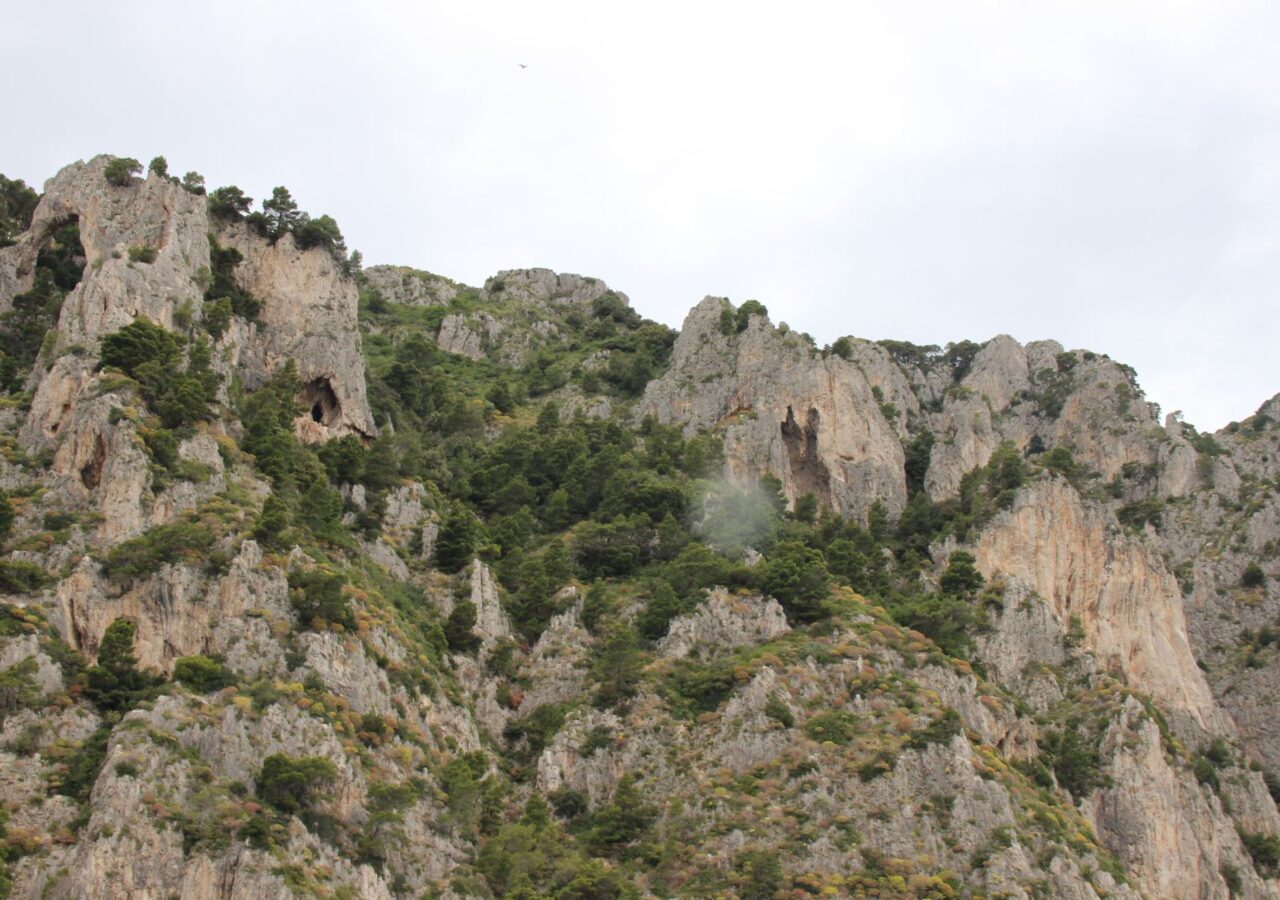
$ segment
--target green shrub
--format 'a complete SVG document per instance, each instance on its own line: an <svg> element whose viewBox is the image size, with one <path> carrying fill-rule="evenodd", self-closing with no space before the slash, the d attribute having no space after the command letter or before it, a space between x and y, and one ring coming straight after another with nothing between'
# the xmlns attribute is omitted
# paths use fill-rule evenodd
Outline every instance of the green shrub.
<svg viewBox="0 0 1280 900"><path fill-rule="evenodd" d="M526 759L535 758L548 746L562 727L569 709L565 704L552 703L541 705L523 718L510 722L504 730L504 736L509 741L514 743L522 740L526 742L523 755Z"/></svg>
<svg viewBox="0 0 1280 900"><path fill-rule="evenodd" d="M251 534L261 545L270 549L281 550L287 549L290 543L287 531L290 524L290 515L288 506L272 493L265 500L261 511L256 520Z"/></svg>
<svg viewBox="0 0 1280 900"><path fill-rule="evenodd" d="M776 598L793 620L802 623L814 622L823 616L821 601L827 597L830 578L822 553L798 541L780 541L773 549L767 561L756 568L760 590Z"/></svg>
<svg viewBox="0 0 1280 900"><path fill-rule="evenodd" d="M819 741L830 741L839 745L845 745L851 742L857 733L858 720L854 714L841 710L832 710L812 717L805 723L804 730L811 739Z"/></svg>
<svg viewBox="0 0 1280 900"><path fill-rule="evenodd" d="M295 242L299 248L305 250L322 246L337 255L345 255L346 250L344 238L335 220L327 215L321 215L315 218L310 218L304 213L294 229Z"/></svg>
<svg viewBox="0 0 1280 900"><path fill-rule="evenodd" d="M55 580L39 565L25 560L0 559L0 593L15 594L32 593Z"/></svg>
<svg viewBox="0 0 1280 900"><path fill-rule="evenodd" d="M234 275L235 269L243 260L242 254L233 247L222 247L211 234L209 238L210 262L210 281L204 296L207 310L210 304L217 304L225 300L232 314L251 320L256 320L261 311L261 302L248 291L239 286Z"/></svg>
<svg viewBox="0 0 1280 900"><path fill-rule="evenodd" d="M90 734L53 774L52 785L55 792L81 803L87 802L106 757L108 741L113 727L107 723Z"/></svg>
<svg viewBox="0 0 1280 900"><path fill-rule="evenodd" d="M10 179L0 174L0 247L6 247L16 243L18 237L29 228L35 210L41 196L21 179Z"/></svg>
<svg viewBox="0 0 1280 900"><path fill-rule="evenodd" d="M597 685L595 705L600 708L617 707L630 701L637 693L644 663L644 657L637 646L637 634L631 629L621 625L613 628L599 644L592 664L591 673Z"/></svg>
<svg viewBox="0 0 1280 900"><path fill-rule="evenodd" d="M585 737L578 749L580 754L585 757L590 757L600 750L606 750L612 748L614 744L614 736L612 731L608 726L599 725L592 728Z"/></svg>
<svg viewBox="0 0 1280 900"><path fill-rule="evenodd" d="M764 711L766 717L781 724L785 729L794 726L795 718L788 705L780 697L770 697L765 706Z"/></svg>
<svg viewBox="0 0 1280 900"><path fill-rule="evenodd" d="M1220 866L1219 871L1228 889L1229 895L1233 897L1239 895L1243 888L1243 880L1237 867L1231 863L1223 862Z"/></svg>
<svg viewBox="0 0 1280 900"><path fill-rule="evenodd" d="M1096 742L1087 734L1082 734L1078 723L1069 723L1067 727L1057 731L1048 731L1041 743L1042 758L1055 775L1059 785L1069 792L1077 800L1084 799L1094 788L1105 785L1105 779L1101 772L1101 760Z"/></svg>
<svg viewBox="0 0 1280 900"><path fill-rule="evenodd" d="M354 630L356 623L348 601L342 592L346 582L341 576L317 570L295 570L288 576L290 600L299 617L300 625L304 628L316 627L317 623L328 623L341 626L348 630Z"/></svg>
<svg viewBox="0 0 1280 900"><path fill-rule="evenodd" d="M598 809L590 818L591 826L588 838L589 845L594 853L616 855L643 836L655 819L655 812L644 800L636 784L635 776L627 773L619 782L611 802Z"/></svg>
<svg viewBox="0 0 1280 900"><path fill-rule="evenodd" d="M133 181L133 176L142 172L142 165L138 160L131 158L117 158L112 159L106 166L103 173L106 180L111 184L117 186L129 186Z"/></svg>
<svg viewBox="0 0 1280 900"><path fill-rule="evenodd" d="M221 661L202 655L179 657L175 662L173 673L173 680L186 684L198 693L212 693L237 682L234 675Z"/></svg>
<svg viewBox="0 0 1280 900"><path fill-rule="evenodd" d="M148 453L156 465L166 469L173 469L179 460L178 451L180 442L177 437L172 431L162 428L139 428L139 435L142 439Z"/></svg>
<svg viewBox="0 0 1280 900"><path fill-rule="evenodd" d="M1161 525L1164 506L1164 502L1157 498L1149 498L1128 504L1120 508L1116 514L1120 523L1132 529L1139 530L1149 523L1158 529Z"/></svg>
<svg viewBox="0 0 1280 900"><path fill-rule="evenodd" d="M732 666L724 661L701 663L686 659L675 663L665 684L667 697L672 702L673 712L691 717L698 713L714 711L726 700L735 687L736 683Z"/></svg>
<svg viewBox="0 0 1280 900"><path fill-rule="evenodd" d="M685 606L667 581L660 581L655 584L651 597L636 621L637 628L641 636L649 640L657 641L666 635L671 620L685 611Z"/></svg>
<svg viewBox="0 0 1280 900"><path fill-rule="evenodd" d="M243 218L252 206L252 198L248 197L237 186L224 186L216 189L208 194L207 206L209 215L214 218L226 221L235 221Z"/></svg>
<svg viewBox="0 0 1280 900"><path fill-rule="evenodd" d="M885 775L894 770L897 759L894 753L886 749L877 752L872 758L858 768L859 779L864 782L869 782Z"/></svg>
<svg viewBox="0 0 1280 900"><path fill-rule="evenodd" d="M150 694L151 690L159 685L159 679L138 669L134 648L136 624L126 619L118 618L111 623L104 632L98 649L97 664L86 670L86 696L103 711L125 712Z"/></svg>
<svg viewBox="0 0 1280 900"><path fill-rule="evenodd" d="M200 522L181 522L172 524L156 526L142 535L119 544L110 551L104 564L104 572L111 578L121 580L134 580L155 573L165 563L171 564L183 561L199 561L206 557L217 536L207 525Z"/></svg>
<svg viewBox="0 0 1280 900"><path fill-rule="evenodd" d="M477 618L477 611L474 603L468 600L457 602L444 624L444 635L450 651L454 653L470 653L479 648L481 640L474 630Z"/></svg>
<svg viewBox="0 0 1280 900"><path fill-rule="evenodd" d="M564 819L573 820L587 812L589 806L586 794L563 785L552 792L547 796L557 815Z"/></svg>
<svg viewBox="0 0 1280 900"><path fill-rule="evenodd" d="M971 632L984 624L972 605L964 599L943 593L928 595L905 593L895 593L885 599L884 606L894 620L904 626L921 632L931 639L947 654L958 657L966 656L972 644Z"/></svg>
<svg viewBox="0 0 1280 900"><path fill-rule="evenodd" d="M947 567L940 577L939 587L945 593L957 596L963 596L971 594L982 588L985 578L976 570L976 559L972 554L965 551L955 551L950 554Z"/></svg>
<svg viewBox="0 0 1280 900"><path fill-rule="evenodd" d="M192 345L186 366L181 365L185 340L141 316L129 325L103 338L100 365L118 368L138 383L141 396L159 416L163 425L168 428L182 427L209 417L209 404L215 400L220 378L212 369L211 349L206 341L198 341Z"/></svg>
<svg viewBox="0 0 1280 900"><path fill-rule="evenodd" d="M158 251L153 247L142 245L136 245L129 248L129 258L131 262L149 264L154 263L157 257Z"/></svg>
<svg viewBox="0 0 1280 900"><path fill-rule="evenodd" d="M1251 562L1246 566L1241 577L1240 582L1241 586L1248 589L1259 588L1265 585L1266 578L1265 573L1256 562Z"/></svg>
<svg viewBox="0 0 1280 900"><path fill-rule="evenodd" d="M0 542L9 536L15 517L15 513L12 505L9 501L9 496L4 490L0 489Z"/></svg>
<svg viewBox="0 0 1280 900"><path fill-rule="evenodd" d="M923 749L931 744L948 744L953 737L961 733L962 729L962 722L958 713L953 709L947 708L942 715L924 728L913 732L905 745L913 749Z"/></svg>
<svg viewBox="0 0 1280 900"><path fill-rule="evenodd" d="M720 323L720 330L723 335L727 336L731 336L737 333L736 322L734 311L730 307L726 306L721 310Z"/></svg>
<svg viewBox="0 0 1280 900"><path fill-rule="evenodd" d="M760 316L768 318L768 309L762 304L754 300L746 300L738 309L736 315L736 330L740 333L746 330L752 316Z"/></svg>
<svg viewBox="0 0 1280 900"><path fill-rule="evenodd" d="M734 867L739 886L738 895L742 900L772 900L785 884L784 875L776 851L759 850L742 852L736 859Z"/></svg>
<svg viewBox="0 0 1280 900"><path fill-rule="evenodd" d="M1273 877L1280 873L1280 837L1273 834L1255 833L1240 831L1239 835L1257 870L1266 877Z"/></svg>
<svg viewBox="0 0 1280 900"><path fill-rule="evenodd" d="M443 571L451 573L459 571L472 561L479 536L479 524L473 513L465 507L459 507L446 517L438 535L435 547L435 560L437 567Z"/></svg>
<svg viewBox="0 0 1280 900"><path fill-rule="evenodd" d="M330 760L318 756L294 757L278 753L266 758L256 780L257 796L266 803L285 815L295 815L310 811L322 790L332 784L337 779L337 769Z"/></svg>
<svg viewBox="0 0 1280 900"><path fill-rule="evenodd" d="M228 297L221 297L215 300L206 301L203 308L202 324L207 333L216 341L224 334L230 323L233 313L231 301Z"/></svg>
<svg viewBox="0 0 1280 900"><path fill-rule="evenodd" d="M182 339L144 317L138 317L130 324L102 339L101 362L103 366L114 366L139 381L139 373L145 371L144 366L153 365L161 377L167 377L179 365L182 348Z"/></svg>

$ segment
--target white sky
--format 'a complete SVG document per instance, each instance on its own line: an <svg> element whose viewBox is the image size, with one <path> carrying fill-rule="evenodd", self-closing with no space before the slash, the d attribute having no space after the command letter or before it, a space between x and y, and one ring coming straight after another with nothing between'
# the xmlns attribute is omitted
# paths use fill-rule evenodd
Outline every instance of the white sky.
<svg viewBox="0 0 1280 900"><path fill-rule="evenodd" d="M602 277L645 315L675 325L706 294L761 300L780 319L826 343L843 334L936 343L1008 333L1023 341L1049 337L1133 364L1150 398L1206 430L1246 416L1280 388L1280 321L1274 301L1280 277L1280 4L1260 2L938 2L830 3L606 2L300 3L224 0L215 4L6 0L0 11L0 53L8 72L0 171L38 186L64 163L105 151L142 160L164 153L174 171L200 170L212 186L235 182L257 199L284 183L306 211L332 214L366 260L417 266L476 285L501 268L540 266Z"/></svg>

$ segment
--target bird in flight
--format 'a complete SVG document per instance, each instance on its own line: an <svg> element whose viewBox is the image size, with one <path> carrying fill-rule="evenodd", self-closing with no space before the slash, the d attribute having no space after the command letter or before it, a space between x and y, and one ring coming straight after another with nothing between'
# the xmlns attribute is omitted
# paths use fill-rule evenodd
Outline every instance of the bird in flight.
<svg viewBox="0 0 1280 900"><path fill-rule="evenodd" d="M521 69L525 69L528 68L527 64L518 64L518 65Z"/></svg>

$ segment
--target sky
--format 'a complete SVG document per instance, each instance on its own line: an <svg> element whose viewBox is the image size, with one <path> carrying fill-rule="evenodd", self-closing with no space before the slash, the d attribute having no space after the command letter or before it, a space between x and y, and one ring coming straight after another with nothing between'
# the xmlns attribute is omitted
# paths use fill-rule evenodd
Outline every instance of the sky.
<svg viewBox="0 0 1280 900"><path fill-rule="evenodd" d="M0 52L9 74L0 172L38 186L64 164L105 152L144 161L163 153L174 172L200 171L211 187L234 183L258 200L285 184L305 211L331 214L366 262L411 265L475 285L501 269L537 266L601 277L645 315L675 326L705 294L761 301L780 320L826 344L845 334L934 344L1006 334L1102 352L1135 367L1148 397L1206 431L1245 417L1280 389L1280 319L1275 306L1280 267L1280 4L1241 2L794 2L327 2L221 1L216 4L7 0L0 9Z"/></svg>

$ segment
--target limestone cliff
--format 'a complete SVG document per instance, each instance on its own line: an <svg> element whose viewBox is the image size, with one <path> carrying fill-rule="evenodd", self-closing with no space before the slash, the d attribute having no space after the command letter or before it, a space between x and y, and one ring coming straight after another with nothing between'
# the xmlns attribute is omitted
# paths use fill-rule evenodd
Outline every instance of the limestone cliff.
<svg viewBox="0 0 1280 900"><path fill-rule="evenodd" d="M723 434L728 476L738 484L753 484L766 473L778 477L789 500L809 493L841 512L863 518L872 505L880 501L894 515L905 505L904 457L900 440L874 399L871 382L855 364L834 356L821 360L799 335L773 328L764 316L751 316L742 331L722 327L722 315L734 315L725 300L707 297L688 316L677 339L668 371L647 387L637 415L654 414L663 422L679 423L688 430L713 429Z"/></svg>
<svg viewBox="0 0 1280 900"><path fill-rule="evenodd" d="M0 891L17 897L560 896L1280 897L1280 699L1280 396L1213 436L1172 415L1160 426L1127 367L1097 354L1003 336L939 348L846 338L822 350L751 305L705 298L674 335L597 279L537 269L501 271L478 289L405 267L377 266L353 278L339 256L247 217L210 215L208 199L159 174L112 184L102 156L51 178L25 234L0 252L0 312L36 283L41 248L74 220L86 265L38 356L11 381L0 410ZM103 339L145 316L187 349L207 335L221 385L200 416L166 428L139 380L99 366ZM214 280L252 300L210 330ZM261 408L292 361L297 394ZM786 500L737 492L775 477ZM707 534L713 508L726 522L727 539Z"/></svg>
<svg viewBox="0 0 1280 900"><path fill-rule="evenodd" d="M75 219L88 262L81 282L64 300L55 343L33 374L36 392L23 436L28 447L44 447L66 428L93 373L98 339L142 316L171 329L179 316L199 319L210 262L210 236L238 249L244 259L233 275L240 286L264 301L259 322L238 319L217 345L215 357L223 372L252 389L291 359L297 368L303 402L320 409L318 421L300 420L300 427L312 440L351 433L371 436L375 431L367 401L353 282L324 250L298 251L290 234L272 243L241 228L209 220L205 199L154 173L125 185L112 184L103 176L109 157L69 165L49 181L30 227L15 246L0 251L0 310L8 307L14 295L30 287L36 255L56 227Z"/></svg>

